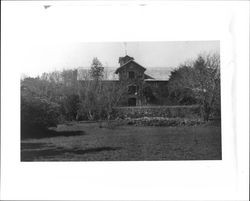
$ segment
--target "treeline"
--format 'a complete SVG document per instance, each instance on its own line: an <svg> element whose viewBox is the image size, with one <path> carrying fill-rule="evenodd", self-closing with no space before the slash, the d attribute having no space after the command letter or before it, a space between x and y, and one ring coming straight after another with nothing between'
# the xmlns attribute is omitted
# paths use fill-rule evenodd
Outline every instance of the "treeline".
<svg viewBox="0 0 250 201"><path fill-rule="evenodd" d="M21 79L21 123L22 129L45 129L51 126L54 126L60 122L76 120L97 120L102 119L109 120L115 117L114 109L127 91L126 85L115 82L108 82L102 81L104 74L104 68L100 61L96 58L94 58L91 65L89 73L85 74L85 80L77 81L77 70L70 70L56 71L49 73L45 73L35 78L28 77ZM193 104L199 104L201 107L202 116L204 120L208 120L212 114L220 115L220 59L219 54L206 54L198 56L194 61L186 62L170 73L171 75L166 90L169 100L178 105ZM145 96L150 96L151 93L144 89Z"/></svg>
<svg viewBox="0 0 250 201"><path fill-rule="evenodd" d="M169 95L170 98L180 104L190 103L191 104L199 104L201 109L201 113L203 120L208 121L212 114L214 116L220 117L221 102L220 89L220 56L217 52L212 54L202 54L197 57L194 61L188 61L180 65L178 68L171 72L171 73L168 85Z"/></svg>
<svg viewBox="0 0 250 201"><path fill-rule="evenodd" d="M125 86L121 86L116 83L112 83L104 84L102 81L104 69L102 65L98 59L94 57L89 73L85 75L85 80L77 81L77 70L71 70L55 71L51 73L43 73L42 75L35 78L27 77L21 80L21 126L22 132L27 132L35 130L43 130L62 122L76 120L86 120L111 119L113 114L113 109L118 103L123 94Z"/></svg>

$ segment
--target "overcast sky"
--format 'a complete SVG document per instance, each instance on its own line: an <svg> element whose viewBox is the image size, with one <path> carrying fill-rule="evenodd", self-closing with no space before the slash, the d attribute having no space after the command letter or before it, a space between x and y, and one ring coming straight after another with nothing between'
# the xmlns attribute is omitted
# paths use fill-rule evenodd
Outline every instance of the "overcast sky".
<svg viewBox="0 0 250 201"><path fill-rule="evenodd" d="M104 66L113 67L118 67L118 58L125 55L126 50L128 55L134 57L135 61L147 68L160 67L175 67L186 60L194 58L200 53L207 52L212 52L219 51L219 41L191 41L187 42L181 41L183 42L126 42L128 43L120 42L88 43L78 43L56 44L41 44L26 46L21 53L23 55L24 63L22 71L25 75L35 76L45 72L73 68L84 67L88 68L90 65L93 57L97 57L101 61Z"/></svg>
<svg viewBox="0 0 250 201"><path fill-rule="evenodd" d="M118 58L125 55L125 47L124 42L127 42L126 49L128 55L134 57L135 61L147 68L162 67L176 67L185 60L195 58L199 53L219 51L220 45L218 40L219 36L213 33L221 29L219 25L212 29L207 26L213 16L207 15L206 9L198 11L203 17L207 16L208 21L199 22L197 14L191 15L193 6L189 11L179 6L175 8L183 14L179 15L173 8L166 6L139 6L135 5L127 6L121 5L107 6L103 5L97 6L90 5L76 6L71 6L65 3L65 5L54 5L46 9L42 5L32 4L25 6L10 6L5 9L5 20L2 22L5 28L3 34L4 41L3 45L5 57L5 62L9 61L9 66L15 66L20 73L30 76L35 76L50 71L82 67L89 68L92 60L95 56L106 66L115 68L119 66L118 62ZM148 41L146 42L128 42L130 41ZM164 41L162 42L147 42L149 41ZM119 41L117 42L107 42L109 41ZM173 42L175 40L180 42Z"/></svg>

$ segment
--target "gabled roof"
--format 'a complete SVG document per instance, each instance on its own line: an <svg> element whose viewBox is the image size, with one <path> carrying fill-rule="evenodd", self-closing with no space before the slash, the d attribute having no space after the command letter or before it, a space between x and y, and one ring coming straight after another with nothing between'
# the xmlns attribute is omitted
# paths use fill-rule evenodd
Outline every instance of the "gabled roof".
<svg viewBox="0 0 250 201"><path fill-rule="evenodd" d="M119 57L119 59L118 63L122 63L120 62L124 60L131 61L129 60L134 60L134 58L127 55L124 57Z"/></svg>
<svg viewBox="0 0 250 201"><path fill-rule="evenodd" d="M144 79L156 79L152 77L144 73Z"/></svg>
<svg viewBox="0 0 250 201"><path fill-rule="evenodd" d="M143 69L145 72L146 68L145 68L133 60L131 60L127 62L118 68L117 68L115 72L116 74L120 72L119 71L129 64L130 63L134 63L139 67Z"/></svg>

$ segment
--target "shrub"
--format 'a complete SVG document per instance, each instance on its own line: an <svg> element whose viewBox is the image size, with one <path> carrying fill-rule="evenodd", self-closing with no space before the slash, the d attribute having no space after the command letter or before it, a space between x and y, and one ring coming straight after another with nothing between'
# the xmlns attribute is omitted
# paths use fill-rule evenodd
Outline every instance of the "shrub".
<svg viewBox="0 0 250 201"><path fill-rule="evenodd" d="M24 96L26 97L21 97L21 132L22 137L24 137L31 134L29 133L32 132L34 133L31 135L35 135L34 130L37 134L37 132L46 130L47 128L52 126L56 126L60 119L59 106L58 104L52 102L47 100L47 99L28 96Z"/></svg>
<svg viewBox="0 0 250 201"><path fill-rule="evenodd" d="M62 108L62 113L66 120L74 120L76 119L79 108L80 103L79 96L76 94L68 94L70 95L65 95L60 104Z"/></svg>

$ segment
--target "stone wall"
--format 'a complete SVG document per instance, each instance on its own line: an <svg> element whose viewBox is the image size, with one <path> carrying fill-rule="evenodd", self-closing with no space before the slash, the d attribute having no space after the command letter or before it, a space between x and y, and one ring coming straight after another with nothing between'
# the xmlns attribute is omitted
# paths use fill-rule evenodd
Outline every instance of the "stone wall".
<svg viewBox="0 0 250 201"><path fill-rule="evenodd" d="M191 105L193 106L144 106L138 107L140 106L134 107L119 107L115 108L115 113L117 117L122 118L127 118L127 117L131 118L150 117L162 117L173 118L177 117L184 118L200 118L200 107L196 105Z"/></svg>

